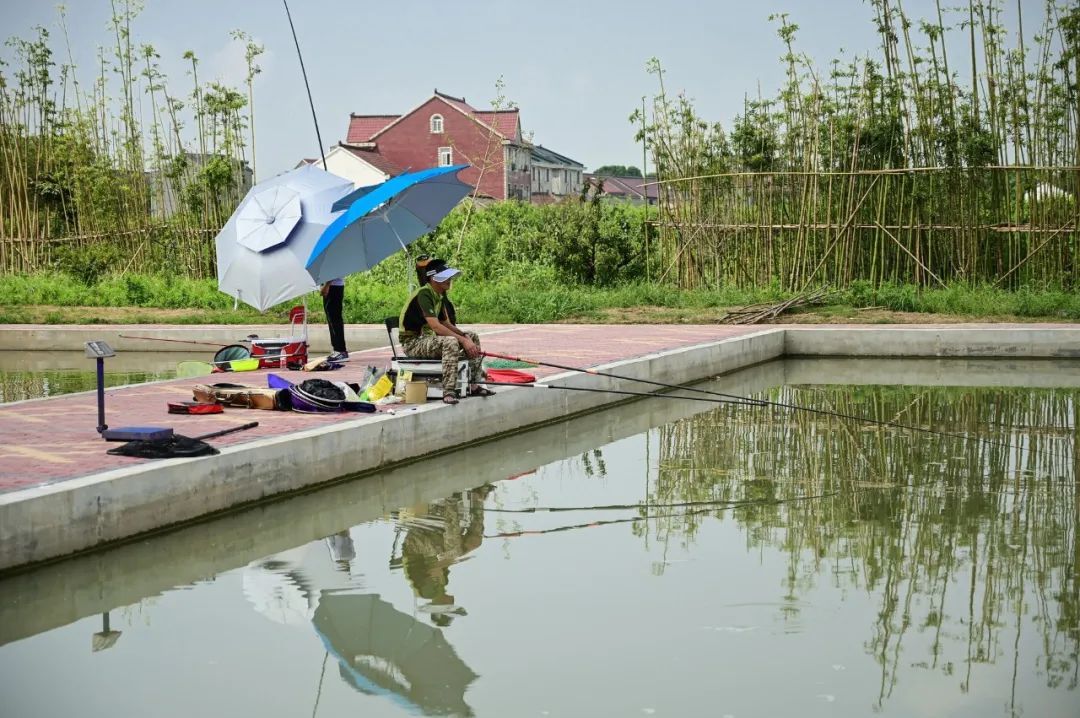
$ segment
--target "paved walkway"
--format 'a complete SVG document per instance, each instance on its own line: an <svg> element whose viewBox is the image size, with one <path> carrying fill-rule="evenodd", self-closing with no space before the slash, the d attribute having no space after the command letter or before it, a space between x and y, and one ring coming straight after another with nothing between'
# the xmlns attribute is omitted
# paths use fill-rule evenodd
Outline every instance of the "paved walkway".
<svg viewBox="0 0 1080 718"><path fill-rule="evenodd" d="M70 480L145 461L105 454L109 445L98 436L96 395L92 393L64 396L0 407L0 493ZM258 420L259 427L211 440L215 446L235 445L343 421L354 421L371 415L320 415L227 408L224 414L201 416L170 415L166 408L167 401L190 400L192 384L226 380L264 388L267 374L274 371L295 381L316 377L359 382L367 365L388 366L390 354L387 347L354 353L348 366L331 374L266 370L196 379L183 379L107 390L106 397L106 423L112 426L170 426L179 434L194 436ZM761 331L761 327L637 325L519 325L512 327L480 327L484 349L573 366L590 366ZM542 377L559 371L540 367L530 372ZM131 334L138 334L139 327L130 327Z"/></svg>

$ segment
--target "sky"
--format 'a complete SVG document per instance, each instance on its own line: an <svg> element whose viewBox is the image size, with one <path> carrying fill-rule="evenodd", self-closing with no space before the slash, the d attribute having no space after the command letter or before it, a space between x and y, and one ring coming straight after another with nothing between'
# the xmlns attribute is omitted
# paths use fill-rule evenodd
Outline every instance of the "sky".
<svg viewBox="0 0 1080 718"><path fill-rule="evenodd" d="M862 55L876 47L872 7L863 0L658 0L611 3L562 0L518 4L485 0L368 2L341 0L292 0L290 7L303 54L324 147L344 139L350 114L396 114L408 111L430 97L434 89L464 98L477 109L489 109L501 76L506 97L520 108L523 129L535 142L584 163L590 170L604 164L642 165L642 151L627 117L657 90L656 78L644 70L649 57L661 59L669 91L685 91L705 119L727 123L740 111L745 94L772 96L783 81L782 46L769 15L786 12L799 27L796 48L824 68L832 57ZM295 48L281 0L147 0L132 29L136 42L155 46L172 95L187 95L191 89L190 67L181 57L189 49L201 59L200 78L241 85L246 73L243 48L229 33L240 28L266 47L255 83L256 163L260 178L288 169L304 157L317 156L318 147ZM90 85L97 48L111 43L109 0L67 0L67 23L74 59L85 87ZM28 37L36 24L50 29L59 61L67 59L54 4L38 0L0 0L0 37ZM933 0L905 0L904 7L911 18L931 18L936 13ZM1032 26L1041 16L1041 0L1020 0ZM10 50L0 47L0 57L10 59ZM1017 5L1009 0L1007 14Z"/></svg>

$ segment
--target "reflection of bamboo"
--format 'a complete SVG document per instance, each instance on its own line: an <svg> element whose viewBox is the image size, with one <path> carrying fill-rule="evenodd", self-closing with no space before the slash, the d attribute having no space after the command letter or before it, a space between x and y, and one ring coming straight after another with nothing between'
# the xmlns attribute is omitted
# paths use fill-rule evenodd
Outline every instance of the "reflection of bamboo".
<svg viewBox="0 0 1080 718"><path fill-rule="evenodd" d="M973 662L992 662L1001 653L999 635L1005 612L1021 611L1030 594L1037 597L1048 681L1053 685L1077 674L1076 650L1080 643L1076 578L1080 560L1080 542L1077 538L1080 495L1073 462L1080 445L1076 432L1080 403L1075 392L986 390L975 396L965 389L831 389L780 389L778 399L887 418L904 416L914 423L946 424L953 430L975 433L980 426L992 438L1032 449L1024 452L986 443L939 436L916 442L891 430L837 431L833 420L801 413L788 420L724 407L659 430L660 468L647 502L652 504L682 500L743 500L767 496L778 499L832 489L840 492L834 500L777 505L760 504L735 508L732 517L747 529L748 546L780 545L788 555L788 594L796 595L804 561L817 573L825 556L850 559L863 569L851 579L885 593L876 636L868 646L881 662L883 700L897 679L900 643L910 626L933 628L930 666L951 672L948 651L955 643L945 625L957 621L949 612L949 588L956 570L967 567L968 672ZM700 522L715 511L692 517L668 517L651 528L664 540L692 541ZM860 467L870 467L876 483L892 482L900 491L858 491ZM920 593L931 595L924 619L912 616ZM783 531L783 543L774 538L774 529Z"/></svg>

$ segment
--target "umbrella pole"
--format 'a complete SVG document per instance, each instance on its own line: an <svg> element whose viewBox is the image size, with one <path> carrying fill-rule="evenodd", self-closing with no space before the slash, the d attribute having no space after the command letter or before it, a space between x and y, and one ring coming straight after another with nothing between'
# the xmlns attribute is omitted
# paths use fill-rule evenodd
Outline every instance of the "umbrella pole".
<svg viewBox="0 0 1080 718"><path fill-rule="evenodd" d="M413 279L415 275L415 271L410 271L411 257L405 244L400 237L393 225L384 213L384 219L394 234L405 254L407 262L406 264L406 268L408 280L408 288L410 295L413 289Z"/></svg>

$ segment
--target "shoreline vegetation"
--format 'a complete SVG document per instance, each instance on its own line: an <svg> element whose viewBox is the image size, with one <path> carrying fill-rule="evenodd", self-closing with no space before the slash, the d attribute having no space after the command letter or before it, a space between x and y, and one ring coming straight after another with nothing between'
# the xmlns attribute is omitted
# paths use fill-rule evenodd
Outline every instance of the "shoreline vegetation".
<svg viewBox="0 0 1080 718"><path fill-rule="evenodd" d="M451 290L465 323L718 323L729 310L750 304L785 301L795 294L777 288L709 290L684 290L639 282L600 287L562 285L550 271L536 270L532 276L471 281L465 278ZM89 284L65 274L0 277L0 324L287 324L288 303L262 313L244 305L234 308L232 299L217 291L215 280L132 274L105 276ZM888 284L875 288L859 282L836 292L823 305L792 310L767 323L936 323L1009 321L1070 322L1080 321L1080 295L1060 291L1023 289L1012 291L986 286L934 289ZM347 324L380 323L384 317L397 314L408 295L405 281L390 283L381 278L363 276L350 279L346 286L344 313ZM323 321L319 296L315 292L305 298L313 323Z"/></svg>

